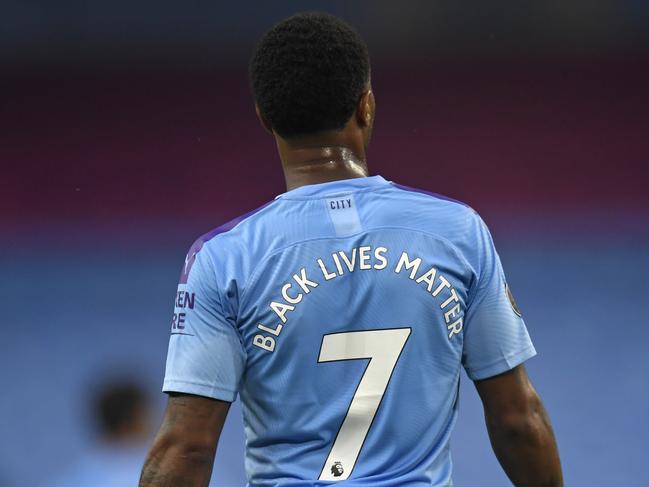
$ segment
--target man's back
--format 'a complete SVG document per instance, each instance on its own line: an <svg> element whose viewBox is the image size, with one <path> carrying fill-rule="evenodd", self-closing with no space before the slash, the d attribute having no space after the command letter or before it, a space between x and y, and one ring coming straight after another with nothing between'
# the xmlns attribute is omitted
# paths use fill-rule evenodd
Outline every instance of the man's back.
<svg viewBox="0 0 649 487"><path fill-rule="evenodd" d="M241 393L247 437L247 469L251 486L302 486L325 485L316 481L349 480L345 485L398 486L451 486L449 438L456 415L460 368L463 364L472 380L484 379L511 369L535 354L523 323L507 293L501 266L486 228L475 212L460 203L393 184L377 176L304 186L284 194L261 209L201 237L188 253L179 284L164 390L231 401Z"/></svg>
<svg viewBox="0 0 649 487"><path fill-rule="evenodd" d="M477 215L466 206L369 176L366 153L373 132L376 104L370 80L370 62L367 47L353 27L327 13L306 12L284 19L263 35L252 56L248 71L259 122L274 138L289 192L262 208L199 238L187 255L176 299L164 389L170 396L163 422L143 468L140 487L168 485L208 486L218 440L231 402L241 393L247 438L247 468L250 486L316 486L338 481L357 486L449 486L451 469L448 440L457 411L457 391L461 364L476 383L495 454L515 485L554 487L562 486L559 457L547 414L521 363L535 353L509 290L487 229Z"/></svg>

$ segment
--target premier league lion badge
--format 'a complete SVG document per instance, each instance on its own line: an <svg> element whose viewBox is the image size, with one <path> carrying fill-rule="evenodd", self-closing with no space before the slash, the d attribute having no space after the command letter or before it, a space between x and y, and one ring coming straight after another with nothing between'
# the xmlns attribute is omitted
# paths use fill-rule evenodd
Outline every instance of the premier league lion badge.
<svg viewBox="0 0 649 487"><path fill-rule="evenodd" d="M331 472L334 476L335 477L339 477L343 475L344 471L344 469L341 462L338 461L333 464L331 468Z"/></svg>

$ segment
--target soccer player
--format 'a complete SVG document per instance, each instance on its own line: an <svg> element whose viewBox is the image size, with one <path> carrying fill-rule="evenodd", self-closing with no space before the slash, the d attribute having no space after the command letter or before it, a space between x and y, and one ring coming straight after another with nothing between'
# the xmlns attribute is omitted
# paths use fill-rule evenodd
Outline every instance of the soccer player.
<svg viewBox="0 0 649 487"><path fill-rule="evenodd" d="M261 40L249 65L252 89L260 122L276 139L288 190L269 203L198 238L185 257L177 293L163 390L170 394L164 421L144 466L139 486L208 486L218 439L231 402L240 394L246 433L246 468L250 487L349 485L379 487L452 486L449 438L457 416L460 369L464 367L483 401L487 426L495 453L511 481L518 486L561 487L562 477L556 444L547 415L521 364L536 353L509 289L488 229L475 211L460 202L384 180L381 176L368 176L366 156L375 114L367 47L351 27L327 13L298 14L274 26Z"/></svg>

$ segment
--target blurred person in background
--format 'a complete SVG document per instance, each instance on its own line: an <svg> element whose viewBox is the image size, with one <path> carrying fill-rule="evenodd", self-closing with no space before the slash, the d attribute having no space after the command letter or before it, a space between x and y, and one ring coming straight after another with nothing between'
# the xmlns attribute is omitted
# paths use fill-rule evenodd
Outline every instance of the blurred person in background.
<svg viewBox="0 0 649 487"><path fill-rule="evenodd" d="M73 465L59 476L46 483L44 487L124 487L136 485L150 432L151 414L150 400L144 390L137 383L126 381L114 381L101 387L91 402L92 414L98 434L95 445Z"/></svg>

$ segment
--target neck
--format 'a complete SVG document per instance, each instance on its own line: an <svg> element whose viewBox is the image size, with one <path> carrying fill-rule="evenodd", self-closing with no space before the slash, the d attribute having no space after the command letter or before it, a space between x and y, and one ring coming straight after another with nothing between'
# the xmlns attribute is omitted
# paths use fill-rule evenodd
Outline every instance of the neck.
<svg viewBox="0 0 649 487"><path fill-rule="evenodd" d="M320 141L303 139L299 141L289 141L278 138L277 143L283 167L286 182L287 190L291 190L304 185L313 184L345 179L364 177L368 176L368 172L364 147L360 144L353 144L349 141L341 140Z"/></svg>

